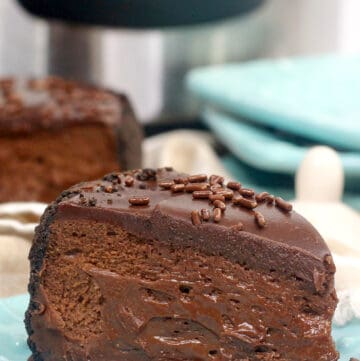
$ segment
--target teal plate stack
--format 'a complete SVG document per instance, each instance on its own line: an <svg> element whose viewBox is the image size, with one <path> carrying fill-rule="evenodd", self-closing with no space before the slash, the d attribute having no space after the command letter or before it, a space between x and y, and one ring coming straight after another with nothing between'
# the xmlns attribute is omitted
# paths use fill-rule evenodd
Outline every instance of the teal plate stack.
<svg viewBox="0 0 360 361"><path fill-rule="evenodd" d="M26 361L30 355L26 341L27 337L23 323L24 315L28 302L28 295L19 296L5 299L0 299L0 361ZM350 357L360 356L360 320L352 322L345 327L333 327L333 336L336 342L337 348L341 354L340 361L349 361Z"/></svg>
<svg viewBox="0 0 360 361"><path fill-rule="evenodd" d="M234 175L244 173L243 168L251 167L262 172L262 183L271 187L272 175L276 174L278 178L292 179L307 150L312 146L320 144L329 145L338 151L342 160L346 177L346 200L350 200L351 205L360 209L360 102L358 96L360 92L360 56L346 56L328 55L326 56L272 60L263 60L246 63L225 65L195 70L189 74L187 81L189 89L204 102L203 120L216 136L228 149L230 154L225 158L225 164L231 164L231 171ZM293 180L280 190L281 194L292 194Z"/></svg>

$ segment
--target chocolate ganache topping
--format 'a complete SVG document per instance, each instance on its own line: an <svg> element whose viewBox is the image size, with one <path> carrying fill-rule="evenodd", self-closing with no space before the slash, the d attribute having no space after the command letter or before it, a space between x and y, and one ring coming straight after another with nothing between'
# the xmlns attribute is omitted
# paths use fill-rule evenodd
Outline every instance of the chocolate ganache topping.
<svg viewBox="0 0 360 361"><path fill-rule="evenodd" d="M156 170L148 169L106 175L101 182L97 181L79 184L68 191L69 196L59 201L56 219L72 218L100 220L121 225L129 232L145 239L153 239L196 248L211 254L224 256L234 262L246 262L253 267L260 269L272 267L289 275L303 280L305 284L319 292L325 291L329 286L325 278L328 270L333 275L335 268L329 249L319 234L309 222L292 210L291 204L266 192L258 193L251 189L244 188L240 183L232 181L226 182L222 176L192 175L180 174L168 167ZM239 239L245 241L244 245L253 249L255 253L261 252L266 262L253 264L251 259L243 260ZM287 253L281 254L284 248L294 256L290 259ZM279 256L272 261L269 256L276 252Z"/></svg>

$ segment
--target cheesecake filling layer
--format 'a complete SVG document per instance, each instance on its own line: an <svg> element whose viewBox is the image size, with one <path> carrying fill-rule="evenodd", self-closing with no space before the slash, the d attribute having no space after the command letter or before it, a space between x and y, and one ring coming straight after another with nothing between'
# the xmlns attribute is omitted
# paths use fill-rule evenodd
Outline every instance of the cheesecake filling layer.
<svg viewBox="0 0 360 361"><path fill-rule="evenodd" d="M274 269L269 272L263 272L250 268L245 264L234 263L219 255L211 255L189 247L164 243L157 240L144 240L129 233L119 226L80 219L74 220L58 219L51 226L46 259L40 272L40 285L32 300L35 310L31 322L35 331L29 339L36 343L38 352L49 360L162 360L337 360L337 355L330 344L331 317L336 300L335 293L323 296L303 288L300 281L286 276Z"/></svg>

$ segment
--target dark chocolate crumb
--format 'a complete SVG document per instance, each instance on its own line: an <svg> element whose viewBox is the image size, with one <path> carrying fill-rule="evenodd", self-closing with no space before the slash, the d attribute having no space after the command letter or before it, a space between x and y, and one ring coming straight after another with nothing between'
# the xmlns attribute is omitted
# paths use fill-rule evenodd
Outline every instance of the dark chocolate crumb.
<svg viewBox="0 0 360 361"><path fill-rule="evenodd" d="M187 192L202 191L207 190L209 188L209 184L207 183L188 183L187 185L186 183L185 189Z"/></svg>
<svg viewBox="0 0 360 361"><path fill-rule="evenodd" d="M88 202L89 206L96 206L97 202L97 200L93 197L91 198L90 198Z"/></svg>
<svg viewBox="0 0 360 361"><path fill-rule="evenodd" d="M191 217L193 225L200 225L201 223L201 221L199 213L197 210L195 210L191 212Z"/></svg>
<svg viewBox="0 0 360 361"><path fill-rule="evenodd" d="M133 186L134 182L134 178L131 176L126 176L125 179L125 186L129 187Z"/></svg>
<svg viewBox="0 0 360 361"><path fill-rule="evenodd" d="M215 207L220 209L221 211L225 211L226 207L226 205L223 201L219 200L215 200L213 203Z"/></svg>
<svg viewBox="0 0 360 361"><path fill-rule="evenodd" d="M170 181L166 181L168 182L161 182L157 185L160 185L158 186L164 189L170 189L173 184L174 186L174 182Z"/></svg>
<svg viewBox="0 0 360 361"><path fill-rule="evenodd" d="M112 173L105 175L103 178L104 181L108 181L111 182L116 181L117 183L118 179L118 174Z"/></svg>
<svg viewBox="0 0 360 361"><path fill-rule="evenodd" d="M284 200L280 197L276 197L275 199L275 203L277 207L287 212L288 212L292 211L293 207L292 205Z"/></svg>
<svg viewBox="0 0 360 361"><path fill-rule="evenodd" d="M112 204L113 203L112 199L107 199L107 204Z"/></svg>
<svg viewBox="0 0 360 361"><path fill-rule="evenodd" d="M168 166L164 168L166 171L170 172L174 170L173 167L168 167Z"/></svg>
<svg viewBox="0 0 360 361"><path fill-rule="evenodd" d="M255 191L252 189L243 188L239 190L239 192L242 196L247 197L253 197L255 195Z"/></svg>
<svg viewBox="0 0 360 361"><path fill-rule="evenodd" d="M219 221L220 223L222 212L220 208L216 208L213 210L214 222L218 223Z"/></svg>
<svg viewBox="0 0 360 361"><path fill-rule="evenodd" d="M212 194L212 192L210 191L205 190L203 191L194 191L192 194L193 198L196 199L208 199Z"/></svg>
<svg viewBox="0 0 360 361"><path fill-rule="evenodd" d="M85 195L80 194L79 204L84 205L86 205L87 201L85 197L83 196Z"/></svg>
<svg viewBox="0 0 360 361"><path fill-rule="evenodd" d="M260 212L256 211L255 210L254 214L257 225L261 228L265 227L266 225L266 221L264 217Z"/></svg>
<svg viewBox="0 0 360 361"><path fill-rule="evenodd" d="M191 183L195 183L206 182L207 180L207 175L205 174L200 174L196 175L193 175L188 177L188 181Z"/></svg>
<svg viewBox="0 0 360 361"><path fill-rule="evenodd" d="M201 217L203 221L209 221L210 217L210 211L207 209L202 209L201 212Z"/></svg>
<svg viewBox="0 0 360 361"><path fill-rule="evenodd" d="M171 186L171 191L174 193L183 192L185 189L185 184L182 184L178 183L180 184L175 184Z"/></svg>
<svg viewBox="0 0 360 361"><path fill-rule="evenodd" d="M152 181L150 180L156 181L157 177L156 176L156 170L150 168L146 168L142 170L141 171L140 173L136 175L136 178L141 181Z"/></svg>
<svg viewBox="0 0 360 361"><path fill-rule="evenodd" d="M233 198L232 203L233 201L233 204L242 206L243 207L249 209L253 209L257 207L257 202L254 200L245 198L241 196L239 197Z"/></svg>
<svg viewBox="0 0 360 361"><path fill-rule="evenodd" d="M34 306L34 310L33 313L37 315L43 315L46 310L46 306L43 304L36 301L33 301Z"/></svg>
<svg viewBox="0 0 360 361"><path fill-rule="evenodd" d="M235 190L239 190L241 187L241 183L234 181L230 181L227 183L227 187L230 189Z"/></svg>
<svg viewBox="0 0 360 361"><path fill-rule="evenodd" d="M139 189L147 189L147 185L144 183L140 183L139 185Z"/></svg>
<svg viewBox="0 0 360 361"><path fill-rule="evenodd" d="M150 198L148 197L138 197L134 196L134 197L129 198L129 200L128 200L131 205L140 206L148 205L150 202Z"/></svg>

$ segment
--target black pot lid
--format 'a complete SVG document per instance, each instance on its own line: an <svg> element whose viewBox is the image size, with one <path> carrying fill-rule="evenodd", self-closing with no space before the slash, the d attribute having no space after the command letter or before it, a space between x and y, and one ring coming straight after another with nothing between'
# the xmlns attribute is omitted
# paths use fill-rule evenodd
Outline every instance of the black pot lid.
<svg viewBox="0 0 360 361"><path fill-rule="evenodd" d="M248 12L261 4L265 0L50 0L18 0L27 10L34 14L45 18L85 24L109 26L142 28L172 26L188 25L218 20Z"/></svg>

